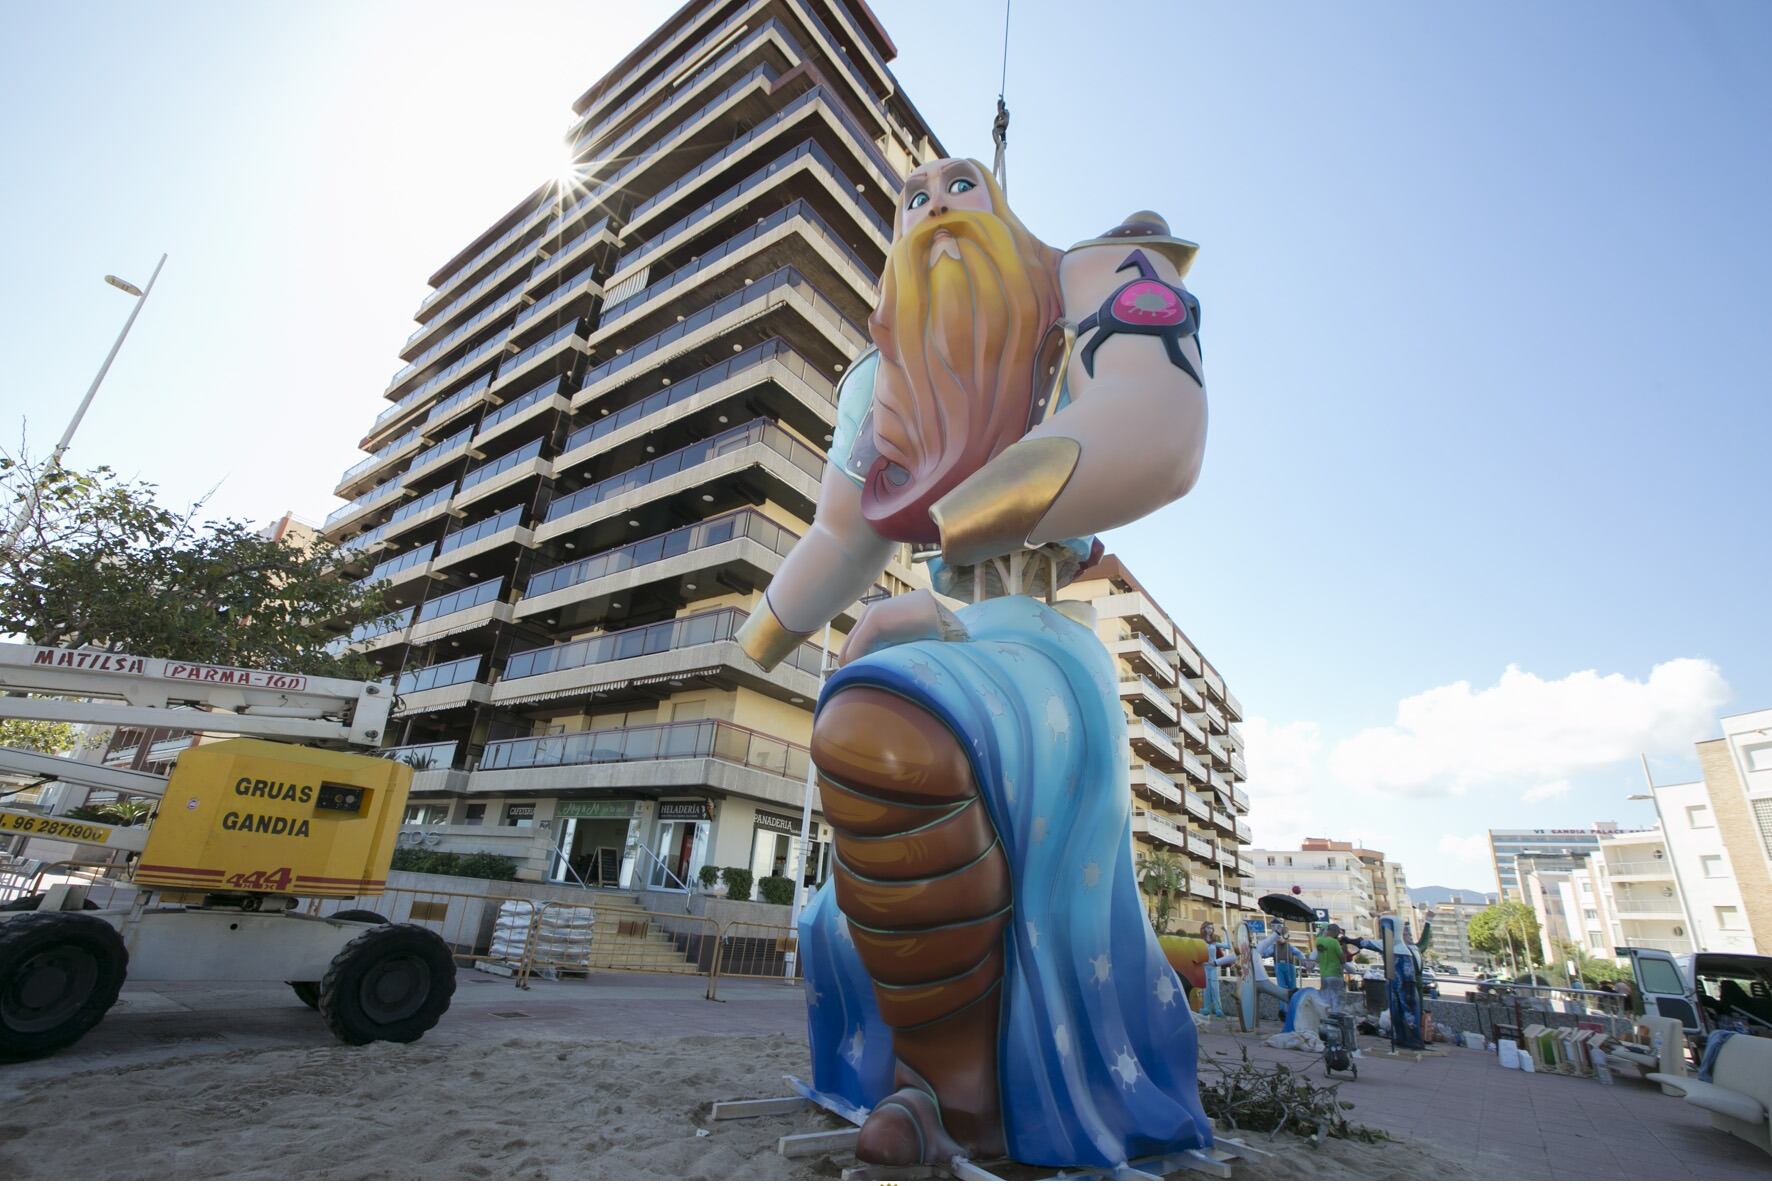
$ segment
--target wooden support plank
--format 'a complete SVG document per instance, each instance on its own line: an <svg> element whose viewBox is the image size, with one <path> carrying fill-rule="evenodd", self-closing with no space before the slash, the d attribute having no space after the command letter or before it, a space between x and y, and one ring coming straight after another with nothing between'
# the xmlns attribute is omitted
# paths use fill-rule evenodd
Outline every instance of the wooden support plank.
<svg viewBox="0 0 1772 1186"><path fill-rule="evenodd" d="M810 1106L810 1101L798 1095L757 1099L715 1102L712 1106L710 1116L713 1121L785 1114L802 1110Z"/></svg>
<svg viewBox="0 0 1772 1186"><path fill-rule="evenodd" d="M849 1127L841 1129L811 1133L793 1134L781 1137L778 1141L778 1153L787 1158L803 1158L831 1152L853 1152L859 1132L859 1127Z"/></svg>

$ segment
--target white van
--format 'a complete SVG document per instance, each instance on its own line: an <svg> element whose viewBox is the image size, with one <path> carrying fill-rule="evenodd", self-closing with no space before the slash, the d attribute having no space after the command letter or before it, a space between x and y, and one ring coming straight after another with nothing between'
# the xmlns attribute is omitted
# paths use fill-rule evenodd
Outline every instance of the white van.
<svg viewBox="0 0 1772 1186"><path fill-rule="evenodd" d="M1772 1038L1772 956L1747 953L1698 952L1675 955L1659 949L1619 948L1616 954L1629 960L1645 1014L1679 1019L1686 1033L1690 1049L1701 1053L1706 1035L1718 1027L1744 1025L1749 1033Z"/></svg>

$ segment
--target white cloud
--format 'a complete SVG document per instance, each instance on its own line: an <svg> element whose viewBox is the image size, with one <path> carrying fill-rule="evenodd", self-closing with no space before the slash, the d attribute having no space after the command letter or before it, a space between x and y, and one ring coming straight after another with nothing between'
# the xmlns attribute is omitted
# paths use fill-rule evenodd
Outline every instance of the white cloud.
<svg viewBox="0 0 1772 1186"><path fill-rule="evenodd" d="M1487 833L1476 833L1466 836L1443 834L1438 843L1438 850L1443 853L1466 865L1478 865L1485 864L1491 859Z"/></svg>
<svg viewBox="0 0 1772 1186"><path fill-rule="evenodd" d="M1567 797L1570 788L1570 781L1566 779L1560 779L1531 786L1520 796L1521 802L1532 803Z"/></svg>
<svg viewBox="0 0 1772 1186"><path fill-rule="evenodd" d="M1400 701L1395 725L1364 730L1335 747L1328 763L1332 775L1345 786L1422 797L1462 794L1474 787L1500 783L1533 781L1541 791L1577 773L1626 759L1639 752L1663 752L1686 747L1715 728L1716 714L1731 694L1717 667L1709 661L1681 658L1656 665L1646 680L1588 671L1548 680L1510 665L1493 687L1474 691L1466 680L1433 689Z"/></svg>
<svg viewBox="0 0 1772 1186"><path fill-rule="evenodd" d="M1322 739L1319 725L1309 720L1278 724L1253 716L1243 723L1248 778L1245 788L1250 798L1250 822L1256 846L1278 848L1295 846L1303 836L1316 830L1315 820L1319 812Z"/></svg>

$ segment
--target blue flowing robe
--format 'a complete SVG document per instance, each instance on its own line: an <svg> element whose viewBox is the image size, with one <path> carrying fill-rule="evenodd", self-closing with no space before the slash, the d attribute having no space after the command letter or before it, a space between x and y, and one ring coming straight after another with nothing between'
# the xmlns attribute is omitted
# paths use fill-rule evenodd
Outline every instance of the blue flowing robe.
<svg viewBox="0 0 1772 1186"><path fill-rule="evenodd" d="M1197 1040L1183 986L1162 952L1143 909L1133 865L1126 729L1111 658L1094 633L1030 597L1002 597L960 610L970 641L901 644L848 664L828 681L821 704L849 686L871 686L902 695L937 715L963 744L1010 865L1013 891L999 1041L999 1075L1008 1154L1017 1161L1043 1166L1108 1167L1137 1158L1211 1146L1211 1130L1199 1103L1196 1075ZM800 924L815 1088L853 1107L869 1109L894 1089L891 1031L879 1018L872 987L828 882L815 895Z"/></svg>

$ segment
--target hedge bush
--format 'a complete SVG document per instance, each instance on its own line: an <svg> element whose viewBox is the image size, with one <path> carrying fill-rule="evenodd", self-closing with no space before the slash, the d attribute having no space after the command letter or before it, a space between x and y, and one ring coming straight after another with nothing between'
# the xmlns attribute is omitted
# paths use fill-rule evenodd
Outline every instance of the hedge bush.
<svg viewBox="0 0 1772 1186"><path fill-rule="evenodd" d="M770 904L791 906L794 898L794 883L790 877L768 876L758 880L758 893L761 900Z"/></svg>
<svg viewBox="0 0 1772 1186"><path fill-rule="evenodd" d="M704 891L711 891L718 882L720 877L720 869L712 865L703 865L698 872L698 880Z"/></svg>
<svg viewBox="0 0 1772 1186"><path fill-rule="evenodd" d="M727 898L732 900L747 901L751 899L753 876L748 868L738 867L727 867L721 870L722 877L727 887Z"/></svg>
<svg viewBox="0 0 1772 1186"><path fill-rule="evenodd" d="M486 852L468 854L435 851L429 849L405 847L395 849L391 863L391 869L437 875L458 876L492 880L514 880L518 862L513 858Z"/></svg>

